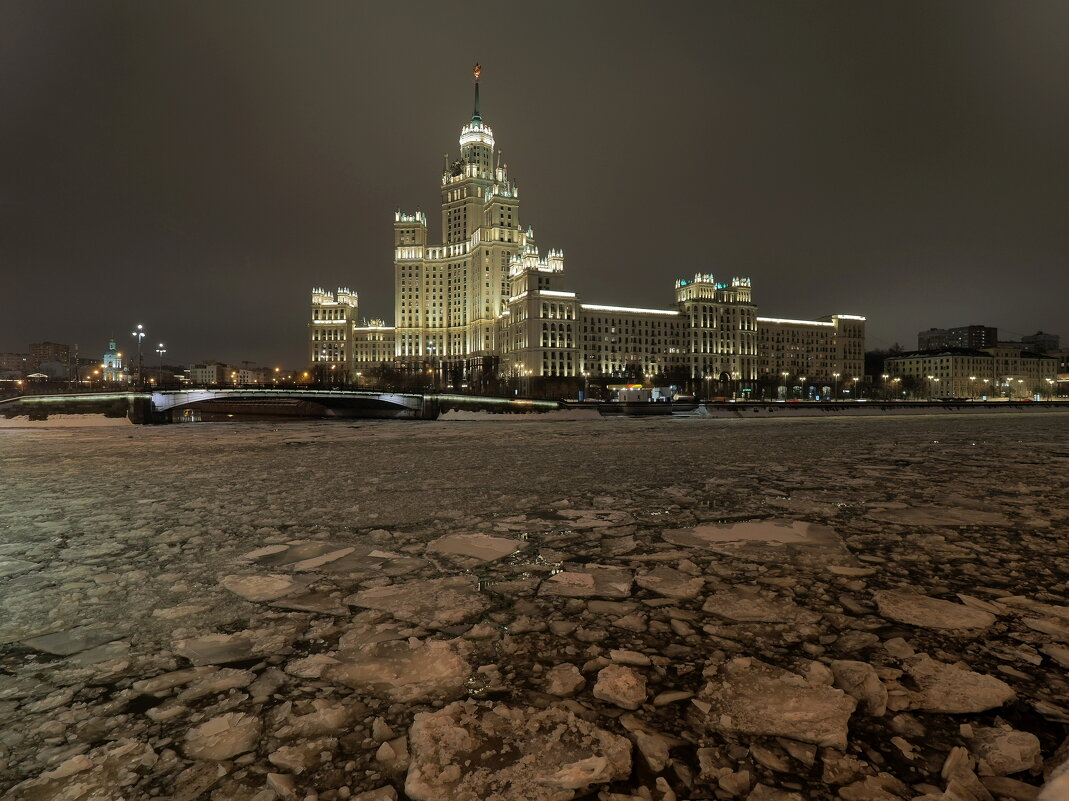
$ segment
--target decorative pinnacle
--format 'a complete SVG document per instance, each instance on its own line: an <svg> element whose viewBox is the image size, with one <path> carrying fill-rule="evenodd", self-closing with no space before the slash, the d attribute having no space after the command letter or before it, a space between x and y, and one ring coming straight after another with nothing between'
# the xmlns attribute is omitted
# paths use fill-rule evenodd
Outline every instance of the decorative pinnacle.
<svg viewBox="0 0 1069 801"><path fill-rule="evenodd" d="M481 65L477 62L473 68L473 72L475 83L475 94L474 109L472 119L473 122L481 122L482 120L480 112L479 93L479 78L481 74Z"/></svg>

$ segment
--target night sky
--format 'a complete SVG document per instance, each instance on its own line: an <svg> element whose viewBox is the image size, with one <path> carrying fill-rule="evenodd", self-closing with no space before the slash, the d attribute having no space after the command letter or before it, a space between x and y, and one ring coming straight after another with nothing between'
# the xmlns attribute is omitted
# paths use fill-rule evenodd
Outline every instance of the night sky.
<svg viewBox="0 0 1069 801"><path fill-rule="evenodd" d="M482 111L521 190L521 222L533 225L540 248L563 247L568 284L587 302L664 307L673 299L673 280L699 271L751 277L760 315L808 318L835 312L868 316L868 348L915 347L916 331L932 326L994 324L1005 339L1042 329L1069 336L1069 2L774 3L488 2L48 2L7 0L0 5L0 351L19 351L42 339L80 345L83 354L102 352L112 331L126 348L135 322L168 347L168 362L256 360L260 365L304 366L309 288L346 285L360 292L362 316L393 319L392 221L395 208L428 211L432 243L440 243L439 185L443 153L456 151L460 127L471 117L471 64L482 62Z"/></svg>

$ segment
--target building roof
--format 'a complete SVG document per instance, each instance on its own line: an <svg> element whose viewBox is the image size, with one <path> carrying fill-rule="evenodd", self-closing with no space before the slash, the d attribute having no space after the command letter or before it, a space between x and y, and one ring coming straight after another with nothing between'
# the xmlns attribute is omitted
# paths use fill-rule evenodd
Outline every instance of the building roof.
<svg viewBox="0 0 1069 801"><path fill-rule="evenodd" d="M944 348L939 349L917 350L890 355L886 359L919 358L927 358L943 356L956 356L982 358L994 358L994 354L989 352L993 349ZM1054 357L1025 350L1019 350L1019 358L1029 358L1033 359L1048 358L1053 359Z"/></svg>
<svg viewBox="0 0 1069 801"><path fill-rule="evenodd" d="M911 358L927 358L941 356L957 356L987 358L993 358L992 354L982 350L963 348L941 348L939 349L929 349L910 351L891 355L887 357L888 359Z"/></svg>

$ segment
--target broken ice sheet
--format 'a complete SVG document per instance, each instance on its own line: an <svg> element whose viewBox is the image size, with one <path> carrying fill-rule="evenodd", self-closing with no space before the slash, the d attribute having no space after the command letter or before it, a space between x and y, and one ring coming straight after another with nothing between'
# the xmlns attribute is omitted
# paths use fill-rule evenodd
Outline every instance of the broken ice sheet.
<svg viewBox="0 0 1069 801"><path fill-rule="evenodd" d="M434 640L421 641L413 638L407 641L398 640L367 645L338 655L339 663L330 665L323 669L321 678L380 697L403 702L429 698L452 700L463 694L471 666L464 657L469 645L463 641L450 642Z"/></svg>
<svg viewBox="0 0 1069 801"><path fill-rule="evenodd" d="M428 551L446 554L471 557L484 561L493 561L511 555L521 548L525 547L525 543L509 539L478 534L454 534L438 538L430 542L427 547Z"/></svg>
<svg viewBox="0 0 1069 801"><path fill-rule="evenodd" d="M11 576L32 570L40 566L36 563L17 559L0 559L0 578Z"/></svg>
<svg viewBox="0 0 1069 801"><path fill-rule="evenodd" d="M588 564L583 567L557 573L544 580L539 589L539 594L548 596L626 598L630 596L634 576L630 570L601 565Z"/></svg>
<svg viewBox="0 0 1069 801"><path fill-rule="evenodd" d="M662 539L676 545L699 548L716 553L756 562L790 562L799 566L825 567L829 564L857 566L857 561L834 529L825 525L796 520L780 519L767 519L719 524L706 524L684 529L669 529L662 532Z"/></svg>
<svg viewBox="0 0 1069 801"><path fill-rule="evenodd" d="M96 627L86 626L28 639L23 644L40 651L61 656L68 656L122 638L122 634L111 629Z"/></svg>
<svg viewBox="0 0 1069 801"><path fill-rule="evenodd" d="M867 513L866 517L877 521L916 526L946 526L989 525L1002 526L1009 525L1010 521L1003 513L962 507L942 506L909 506L904 508L891 508L875 509Z"/></svg>
<svg viewBox="0 0 1069 801"><path fill-rule="evenodd" d="M344 602L350 605L388 612L398 619L433 627L443 628L466 621L481 614L490 604L487 598L478 592L475 582L471 577L454 576L434 579L418 580L364 590L347 597Z"/></svg>

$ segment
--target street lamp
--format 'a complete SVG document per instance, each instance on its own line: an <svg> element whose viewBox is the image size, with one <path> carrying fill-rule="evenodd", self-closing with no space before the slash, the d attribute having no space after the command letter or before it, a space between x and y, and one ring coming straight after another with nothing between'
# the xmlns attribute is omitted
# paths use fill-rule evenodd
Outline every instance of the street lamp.
<svg viewBox="0 0 1069 801"><path fill-rule="evenodd" d="M783 378L783 396L785 400L788 393L787 383L789 375L789 371L782 371L781 374Z"/></svg>
<svg viewBox="0 0 1069 801"><path fill-rule="evenodd" d="M142 341L146 335L142 324L137 324L136 329L131 335L137 338L138 350L138 380L137 385L139 389L143 386L143 373L142 350Z"/></svg>
<svg viewBox="0 0 1069 801"><path fill-rule="evenodd" d="M838 400L838 380L841 374L837 372L833 372L833 400Z"/></svg>
<svg viewBox="0 0 1069 801"><path fill-rule="evenodd" d="M799 376L800 388L800 393L799 398L800 400L805 398L805 386L806 376Z"/></svg>
<svg viewBox="0 0 1069 801"><path fill-rule="evenodd" d="M970 397L975 398L976 395L975 390L975 386L976 376L969 376L970 386Z"/></svg>
<svg viewBox="0 0 1069 801"><path fill-rule="evenodd" d="M162 387L163 379L163 375L162 371L163 365L163 355L167 352L164 346L164 343L159 343L156 351L159 356L159 379L158 384Z"/></svg>
<svg viewBox="0 0 1069 801"><path fill-rule="evenodd" d="M889 393L888 389L887 384L889 378L889 374L882 374L882 379L884 383L884 387L883 387L885 398L886 399L889 397Z"/></svg>
<svg viewBox="0 0 1069 801"><path fill-rule="evenodd" d="M1047 378L1043 379L1048 383L1048 400L1051 401L1053 400L1053 392L1055 383L1054 379Z"/></svg>

